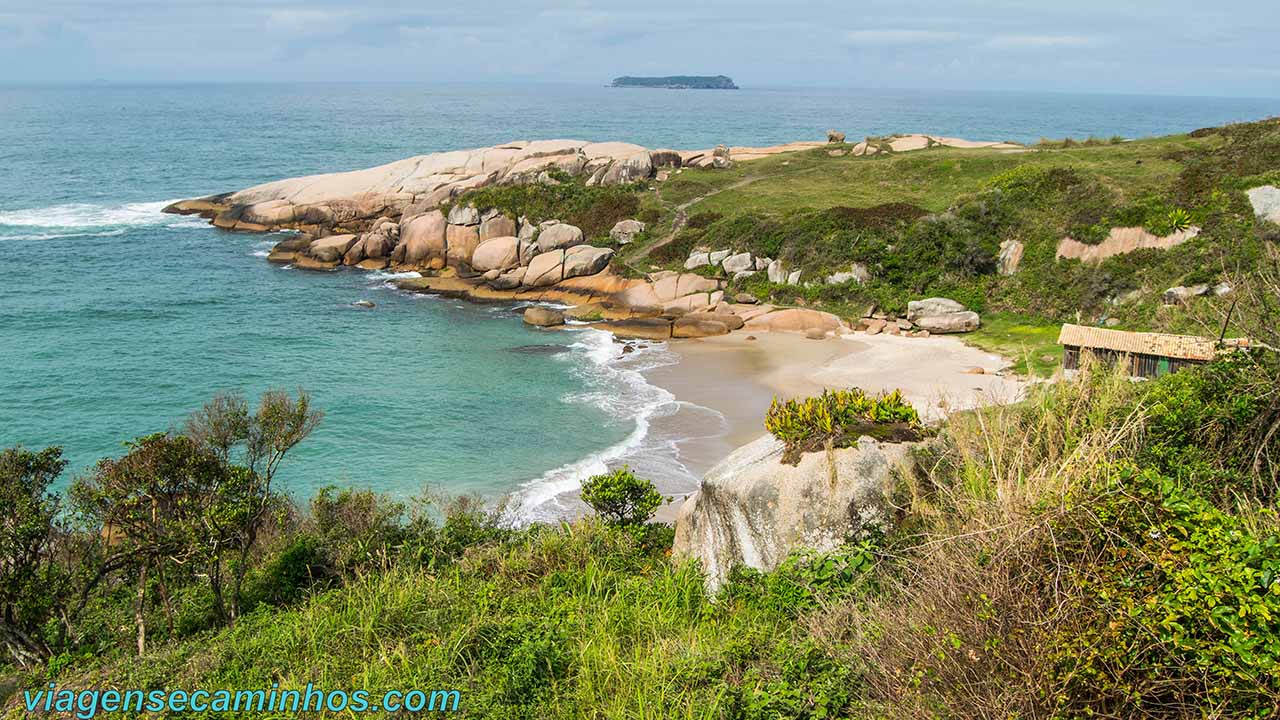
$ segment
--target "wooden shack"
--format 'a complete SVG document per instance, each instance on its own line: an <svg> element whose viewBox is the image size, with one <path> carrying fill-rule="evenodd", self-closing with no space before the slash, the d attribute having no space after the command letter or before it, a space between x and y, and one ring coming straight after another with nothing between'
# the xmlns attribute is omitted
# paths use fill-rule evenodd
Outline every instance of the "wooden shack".
<svg viewBox="0 0 1280 720"><path fill-rule="evenodd" d="M1106 363L1125 362L1129 367L1129 374L1135 377L1157 377L1193 365L1205 363L1214 359L1219 349L1217 341L1209 338L1146 332L1130 332L1104 328L1063 324L1058 341L1063 347L1063 363L1065 370L1079 369L1082 354L1087 353ZM1238 346L1240 341L1231 341Z"/></svg>

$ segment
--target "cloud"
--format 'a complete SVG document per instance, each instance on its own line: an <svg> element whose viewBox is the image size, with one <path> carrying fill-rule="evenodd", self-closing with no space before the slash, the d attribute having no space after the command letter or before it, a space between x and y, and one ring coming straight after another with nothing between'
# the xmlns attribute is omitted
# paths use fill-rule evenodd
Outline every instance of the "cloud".
<svg viewBox="0 0 1280 720"><path fill-rule="evenodd" d="M432 0L9 0L0 0L0 84L85 81L169 82L196 79L252 79L256 81L534 81L600 83L622 74L728 74L744 86L924 87L1280 96L1280 50L1273 33L1280 24L1280 4L1272 0L1235 0L1226 7L1181 0L1141 0L1128 4L1090 0L1063 4L981 0L863 0L854 6L833 0L795 0L781 13L775 0L489 0L457 4ZM1160 38L1160 42L1122 42L1126 38Z"/></svg>
<svg viewBox="0 0 1280 720"><path fill-rule="evenodd" d="M950 41L960 37L960 33L928 30L904 29L865 29L845 32L845 39L847 43L857 46L890 46L924 44Z"/></svg>
<svg viewBox="0 0 1280 720"><path fill-rule="evenodd" d="M1094 38L1076 35L1047 35L1025 34L998 35L983 42L984 47L1000 49L1038 49L1079 47L1091 45L1097 43Z"/></svg>

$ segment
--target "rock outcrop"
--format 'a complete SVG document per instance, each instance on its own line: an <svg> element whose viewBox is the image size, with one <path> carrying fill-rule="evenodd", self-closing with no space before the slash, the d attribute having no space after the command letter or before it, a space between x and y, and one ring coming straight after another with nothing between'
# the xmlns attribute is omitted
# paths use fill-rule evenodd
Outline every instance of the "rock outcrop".
<svg viewBox="0 0 1280 720"><path fill-rule="evenodd" d="M1086 263L1098 263L1112 256L1129 253L1142 249L1167 249L1182 244L1199 235L1200 229L1193 226L1184 230L1177 231L1162 237L1153 234L1141 227L1112 228L1108 236L1103 242L1092 245L1080 242L1069 237L1062 239L1057 247L1057 257L1061 259L1078 259Z"/></svg>
<svg viewBox="0 0 1280 720"><path fill-rule="evenodd" d="M1248 197L1257 217L1280 225L1280 187L1272 185L1265 185L1247 190Z"/></svg>
<svg viewBox="0 0 1280 720"><path fill-rule="evenodd" d="M805 548L829 552L868 527L883 525L891 520L886 500L896 473L910 470L912 444L883 444L865 436L853 447L803 455L797 466L782 463L783 443L768 435L739 448L707 472L698 491L679 507L673 554L700 560L709 588L715 591L725 580L734 566L743 565L766 571L776 568L792 551Z"/></svg>
<svg viewBox="0 0 1280 720"><path fill-rule="evenodd" d="M945 298L931 298L923 300L908 302L907 320L913 323L919 328L934 334L939 334L969 332L977 329L980 325L980 319L977 313L970 311L958 302Z"/></svg>

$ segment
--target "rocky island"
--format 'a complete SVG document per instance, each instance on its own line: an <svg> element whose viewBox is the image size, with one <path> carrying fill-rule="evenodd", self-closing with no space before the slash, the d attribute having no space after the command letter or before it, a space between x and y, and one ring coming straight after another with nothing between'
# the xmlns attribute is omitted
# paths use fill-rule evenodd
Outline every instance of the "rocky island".
<svg viewBox="0 0 1280 720"><path fill-rule="evenodd" d="M611 86L667 89L713 89L730 90L739 89L732 79L723 75L715 76L681 76L647 77L622 76L614 79Z"/></svg>

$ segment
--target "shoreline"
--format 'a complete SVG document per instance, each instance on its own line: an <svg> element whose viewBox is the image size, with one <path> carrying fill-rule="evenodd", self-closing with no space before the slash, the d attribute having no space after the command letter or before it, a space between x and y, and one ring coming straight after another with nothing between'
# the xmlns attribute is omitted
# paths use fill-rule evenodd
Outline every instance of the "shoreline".
<svg viewBox="0 0 1280 720"><path fill-rule="evenodd" d="M1015 401L1021 397L1029 381L1015 376L998 374L1011 364L1005 358L968 346L956 337L908 338L889 335L831 337L817 341L795 333L759 332L688 340L666 344L679 361L645 373L649 381L671 393L678 400L711 409L724 418L724 429L718 435L681 442L678 447L680 460L697 479L736 448L764 435L764 416L774 397L789 399L817 394L824 390L856 386L873 393L901 389L927 422L937 422L948 414L985 404ZM697 488L696 484L689 492L675 495L658 510L655 521L672 523L680 503ZM964 372L975 366L985 370L981 375Z"/></svg>

